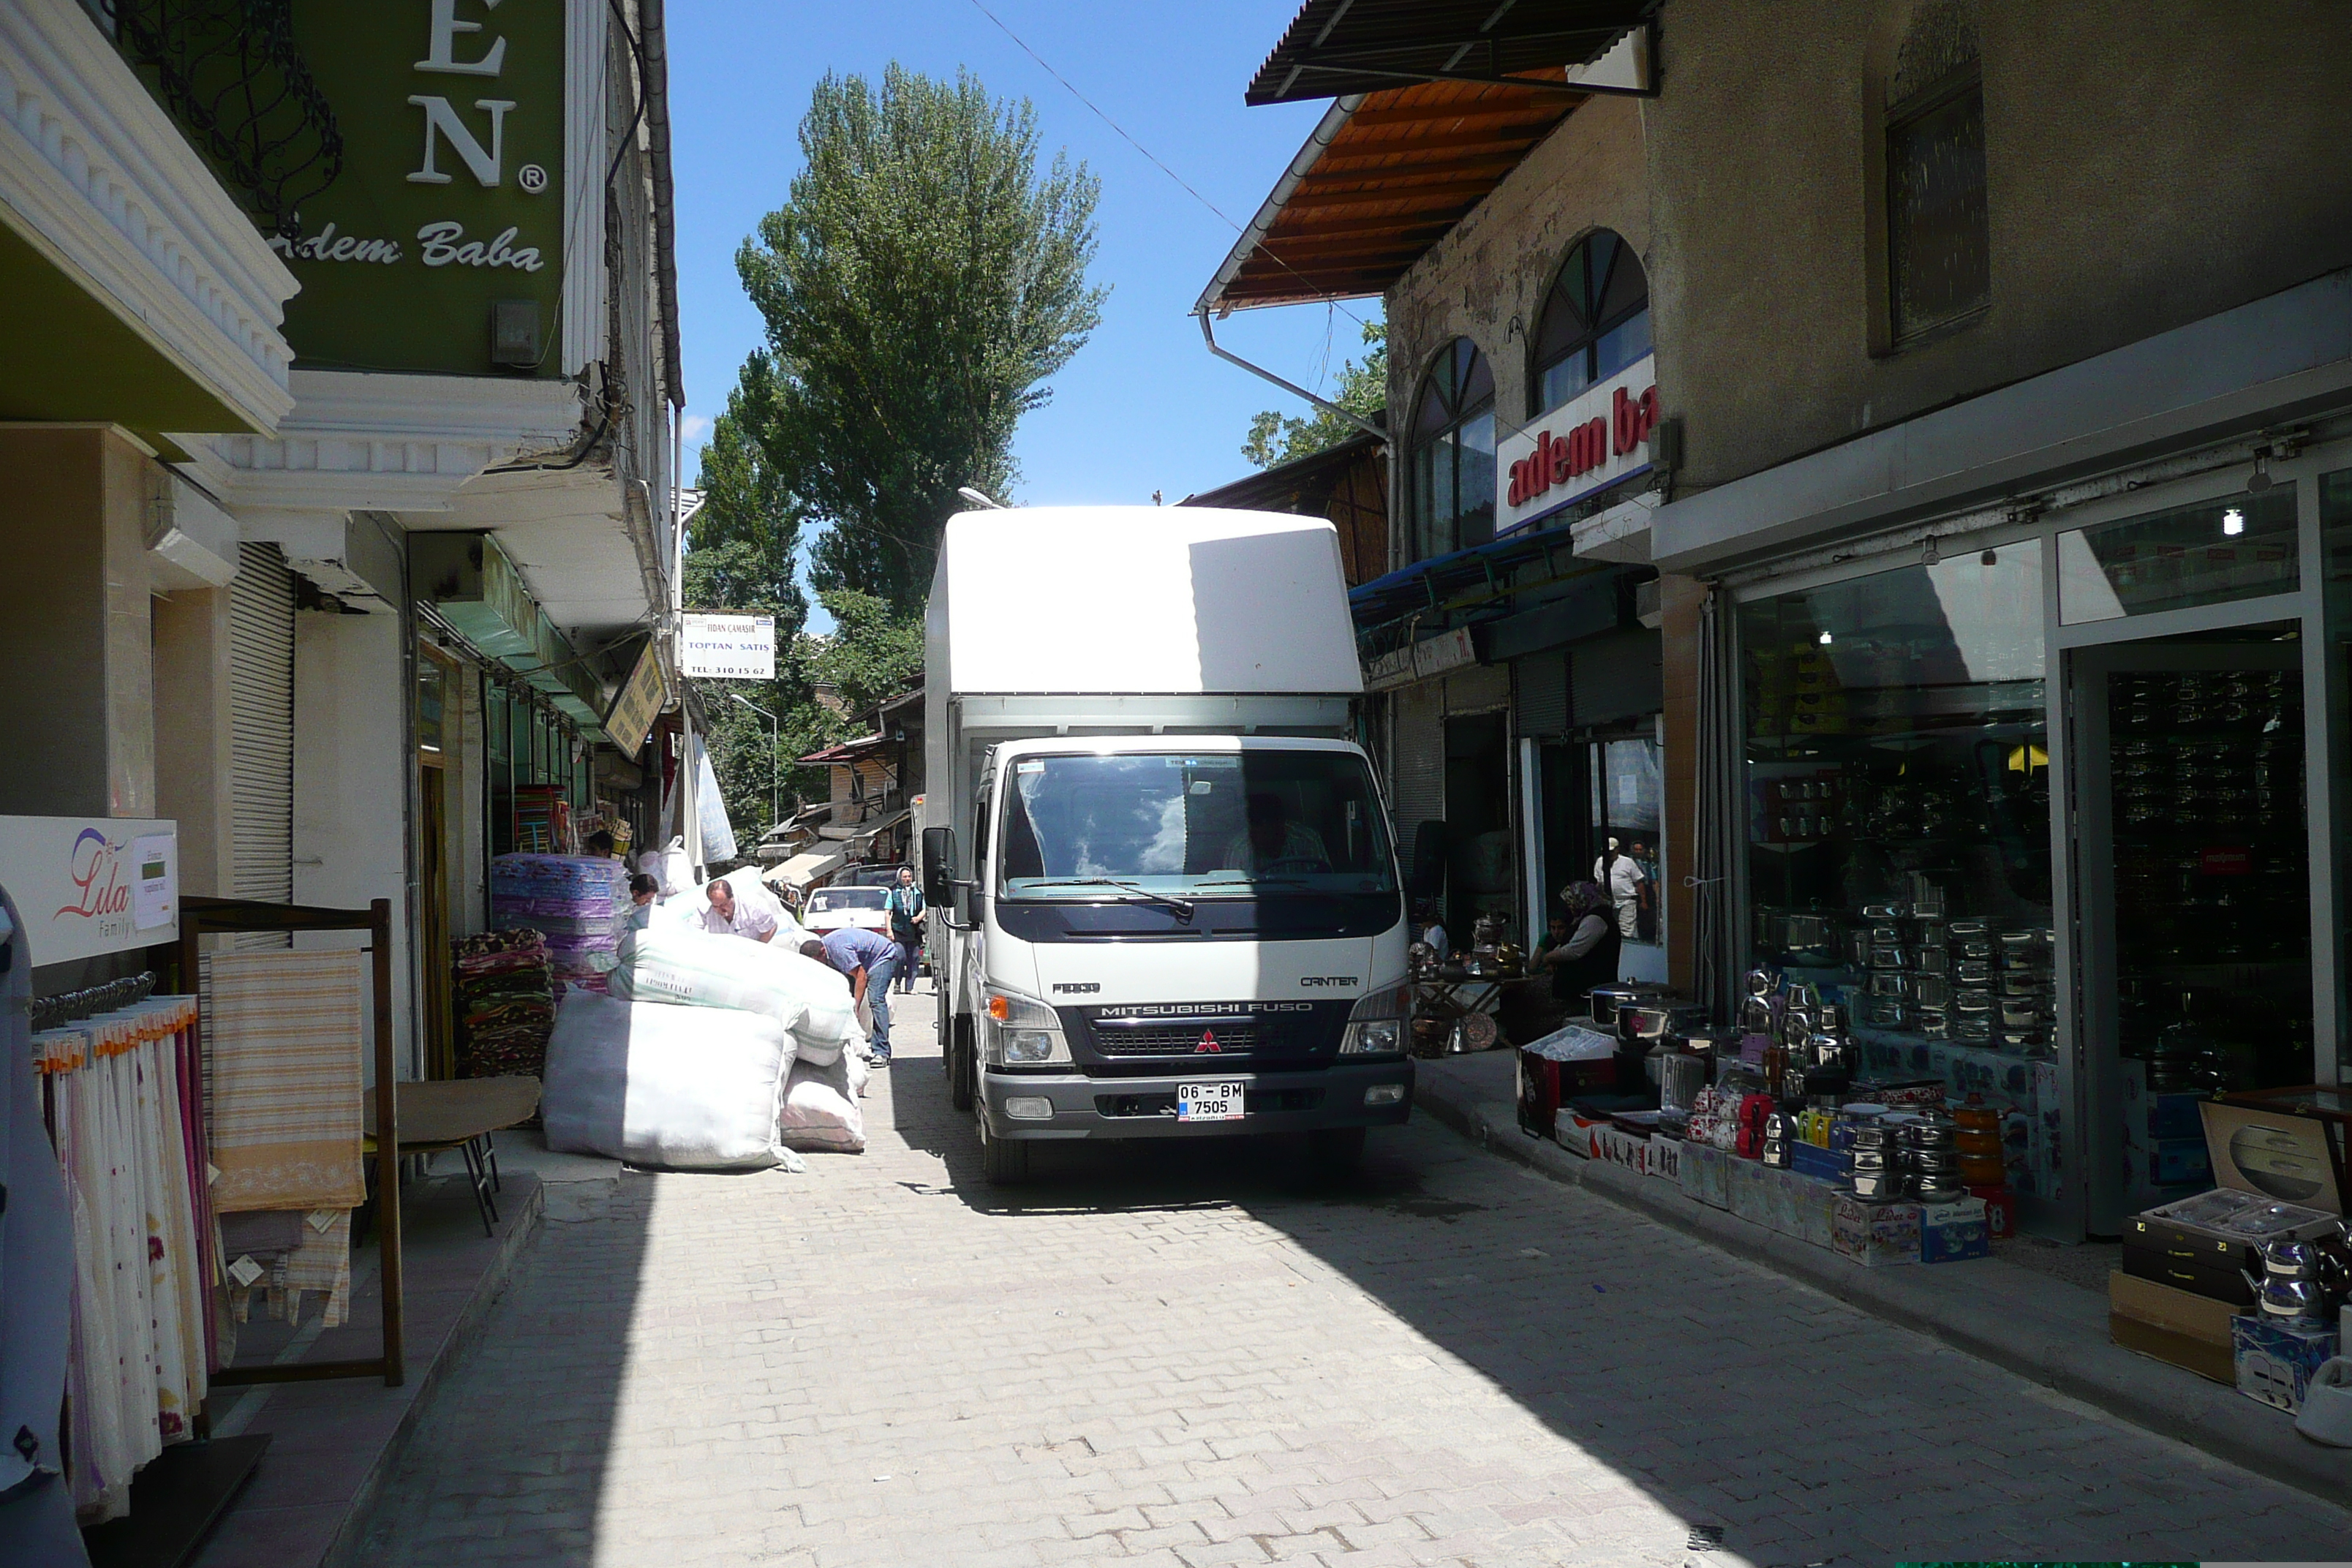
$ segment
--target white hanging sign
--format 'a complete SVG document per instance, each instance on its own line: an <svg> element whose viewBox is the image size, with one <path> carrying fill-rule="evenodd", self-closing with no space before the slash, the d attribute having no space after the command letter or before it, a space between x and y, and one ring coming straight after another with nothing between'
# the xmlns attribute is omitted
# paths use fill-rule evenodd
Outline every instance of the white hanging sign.
<svg viewBox="0 0 2352 1568"><path fill-rule="evenodd" d="M1497 448L1496 535L1502 536L1530 525L1580 499L1647 470L1652 465L1650 437L1659 416L1654 355L1646 355L1504 439Z"/></svg>
<svg viewBox="0 0 2352 1568"><path fill-rule="evenodd" d="M88 819L68 817L0 816L0 884L14 900L25 928L32 964L40 966L160 943L176 937L177 906L176 821L165 819Z"/></svg>
<svg viewBox="0 0 2352 1568"><path fill-rule="evenodd" d="M687 677L737 679L773 679L775 655L774 618L771 616L688 612L684 615L679 656L680 672Z"/></svg>

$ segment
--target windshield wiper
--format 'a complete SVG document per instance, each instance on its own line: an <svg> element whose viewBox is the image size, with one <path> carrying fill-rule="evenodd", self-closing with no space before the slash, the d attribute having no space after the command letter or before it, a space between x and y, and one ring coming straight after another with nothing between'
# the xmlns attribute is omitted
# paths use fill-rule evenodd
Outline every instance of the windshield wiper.
<svg viewBox="0 0 2352 1568"><path fill-rule="evenodd" d="M1026 882L1025 888L1057 887L1108 887L1131 894L1130 902L1139 901L1168 908L1181 921L1188 923L1195 917L1195 906L1188 900L1154 891L1129 882L1112 879L1097 877Z"/></svg>

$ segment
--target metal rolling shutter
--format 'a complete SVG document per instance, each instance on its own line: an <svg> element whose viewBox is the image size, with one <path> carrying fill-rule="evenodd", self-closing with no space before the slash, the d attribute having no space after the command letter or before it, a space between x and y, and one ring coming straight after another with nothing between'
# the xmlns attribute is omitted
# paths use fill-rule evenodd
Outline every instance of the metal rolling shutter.
<svg viewBox="0 0 2352 1568"><path fill-rule="evenodd" d="M1409 877L1416 827L1421 822L1443 817L1444 811L1444 681L1429 680L1398 689L1393 698L1394 724L1391 786L1399 856Z"/></svg>
<svg viewBox="0 0 2352 1568"><path fill-rule="evenodd" d="M241 900L292 902L292 759L294 590L292 574L275 544L242 544L241 565L230 591L234 873L234 895ZM287 939L263 936L258 942L283 946ZM238 945L257 944L249 937Z"/></svg>
<svg viewBox="0 0 2352 1568"><path fill-rule="evenodd" d="M1454 713L1474 713L1507 708L1510 699L1510 671L1507 665L1484 665L1459 670L1447 678L1446 711Z"/></svg>
<svg viewBox="0 0 2352 1568"><path fill-rule="evenodd" d="M1565 734L1569 726L1569 657L1559 650L1526 657L1514 661L1515 707L1519 735L1549 740Z"/></svg>

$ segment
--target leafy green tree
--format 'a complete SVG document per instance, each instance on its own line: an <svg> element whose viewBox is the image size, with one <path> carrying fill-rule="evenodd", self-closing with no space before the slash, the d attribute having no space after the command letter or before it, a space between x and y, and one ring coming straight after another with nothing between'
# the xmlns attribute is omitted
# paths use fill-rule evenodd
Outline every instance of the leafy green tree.
<svg viewBox="0 0 2352 1568"><path fill-rule="evenodd" d="M776 678L769 681L696 679L709 727L705 738L737 837L747 847L774 824L771 766L780 770L785 800L822 770L795 768L791 725L795 710L807 704L808 679L791 662L809 612L806 595L795 578L804 513L751 434L745 415L757 388L751 365L702 450L699 478L704 501L689 524L683 583L685 604L695 608L772 615L776 618L779 658ZM775 728L732 696L786 718L784 747L776 746Z"/></svg>
<svg viewBox="0 0 2352 1568"><path fill-rule="evenodd" d="M927 595L940 527L967 485L1003 499L1016 479L1010 446L1020 416L1048 400L1047 383L1097 327L1107 291L1086 281L1097 247L1097 180L1059 153L1041 176L1034 108L1026 100L993 100L970 74L946 83L891 65L877 88L861 77L828 77L817 86L798 133L804 162L783 206L764 218L736 257L742 283L765 320L769 351L745 370L745 393L767 460L825 530L813 547L812 581L822 593L847 589L911 611Z"/></svg>
<svg viewBox="0 0 2352 1568"><path fill-rule="evenodd" d="M828 637L807 639L806 666L815 679L836 688L851 716L861 714L881 700L902 692L921 680L924 657L923 625L920 614L898 611L879 597L841 587L823 595L822 603L835 620L835 631Z"/></svg>
<svg viewBox="0 0 2352 1568"><path fill-rule="evenodd" d="M1244 457L1259 468L1268 468L1320 452L1359 433L1359 428L1328 409L1318 408L1311 418L1285 416L1275 410L1262 411L1252 419L1242 450ZM1361 417L1377 420L1386 407L1388 363L1384 321L1364 324L1361 340L1370 350L1362 360L1344 363L1331 401Z"/></svg>

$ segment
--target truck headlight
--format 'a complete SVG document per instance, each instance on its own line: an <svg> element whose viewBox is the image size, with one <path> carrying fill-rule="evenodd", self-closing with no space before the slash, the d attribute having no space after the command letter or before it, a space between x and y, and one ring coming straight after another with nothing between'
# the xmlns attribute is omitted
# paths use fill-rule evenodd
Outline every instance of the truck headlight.
<svg viewBox="0 0 2352 1568"><path fill-rule="evenodd" d="M1044 1004L1012 994L992 990L987 992L981 1028L982 1060L991 1066L1028 1066L1071 1062L1072 1058L1056 1014Z"/></svg>
<svg viewBox="0 0 2352 1568"><path fill-rule="evenodd" d="M1341 1056L1402 1055L1407 1049L1407 1030L1412 1006L1412 992L1409 983L1399 980L1373 989L1355 1004L1338 1050Z"/></svg>

